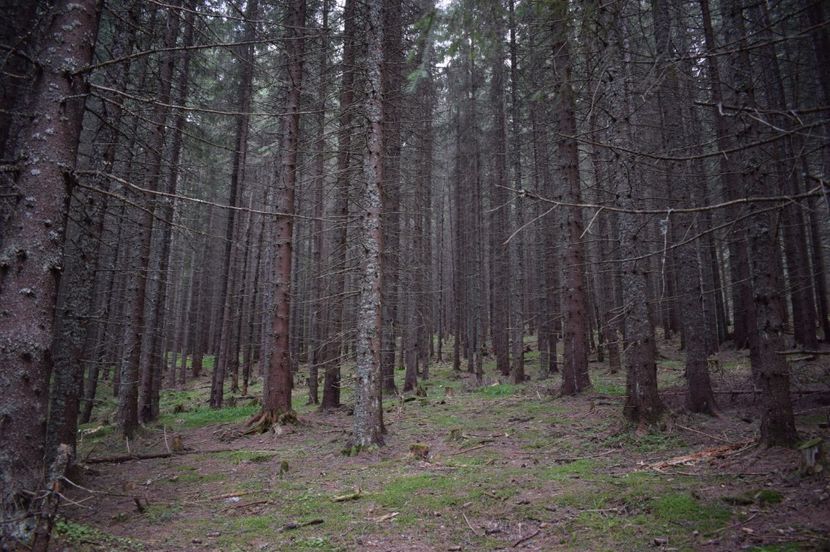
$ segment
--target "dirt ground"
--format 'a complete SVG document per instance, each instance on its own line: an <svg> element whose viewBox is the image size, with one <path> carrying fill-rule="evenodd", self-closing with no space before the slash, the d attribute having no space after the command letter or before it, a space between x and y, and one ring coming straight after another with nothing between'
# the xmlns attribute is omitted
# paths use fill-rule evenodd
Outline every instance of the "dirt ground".
<svg viewBox="0 0 830 552"><path fill-rule="evenodd" d="M661 427L637 433L623 421L624 374L609 374L604 364L592 363L593 391L577 398L557 396L558 378L531 381L519 386L489 380L479 387L465 374L455 374L446 363L433 366L426 397L389 398L385 402L386 446L354 456L344 455L352 421L348 408L325 414L305 404L305 389L294 392L300 423L257 435L239 435L245 420L258 410L254 398L234 398L235 405L215 412L206 408L207 380L192 381L188 389L164 392L161 419L127 446L107 421L112 418L112 401L105 398L94 422L82 428L81 454L85 466L72 476L55 534L57 550L240 551L336 550L399 551L476 550L830 550L830 478L800 473L800 451L758 448L758 399L748 378L748 359L742 354L724 351L712 365L720 411L716 419L683 412L682 357L671 346L662 351L659 374L662 396L668 410ZM795 411L801 437L830 439L830 354L793 362ZM96 462L111 456L168 453L172 455L154 459ZM528 371L536 370L533 353L528 357Z"/></svg>

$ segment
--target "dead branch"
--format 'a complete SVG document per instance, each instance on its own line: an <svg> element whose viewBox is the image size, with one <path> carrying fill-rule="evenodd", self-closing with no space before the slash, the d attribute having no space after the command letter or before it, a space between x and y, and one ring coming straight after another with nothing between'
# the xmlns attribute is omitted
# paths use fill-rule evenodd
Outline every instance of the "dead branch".
<svg viewBox="0 0 830 552"><path fill-rule="evenodd" d="M520 539L513 544L514 549L515 548L537 536L541 532L538 528L535 532L527 536Z"/></svg>
<svg viewBox="0 0 830 552"><path fill-rule="evenodd" d="M315 519L304 522L291 522L285 525L278 530L278 532L283 532L309 526L316 525L324 523L324 519Z"/></svg>

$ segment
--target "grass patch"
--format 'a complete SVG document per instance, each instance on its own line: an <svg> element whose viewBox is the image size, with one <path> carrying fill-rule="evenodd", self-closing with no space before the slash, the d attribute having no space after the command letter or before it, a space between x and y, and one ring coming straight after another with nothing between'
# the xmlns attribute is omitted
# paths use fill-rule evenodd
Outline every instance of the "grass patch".
<svg viewBox="0 0 830 552"><path fill-rule="evenodd" d="M238 406L219 409L210 409L206 408L177 414L166 414L160 417L159 424L165 424L169 426L175 426L187 428L197 428L212 425L226 423L240 423L246 420L255 414L259 410L259 406Z"/></svg>
<svg viewBox="0 0 830 552"><path fill-rule="evenodd" d="M484 397L493 398L508 396L514 394L520 389L520 385L508 384L496 384L480 388L476 391Z"/></svg>
<svg viewBox="0 0 830 552"><path fill-rule="evenodd" d="M138 551L144 549L142 545L124 537L116 537L93 527L60 518L55 522L53 533L61 542L72 545L71 550L98 550L102 549L124 551Z"/></svg>
<svg viewBox="0 0 830 552"><path fill-rule="evenodd" d="M152 523L166 523L172 521L178 513L182 511L182 507L178 505L150 504L146 509L144 514Z"/></svg>
<svg viewBox="0 0 830 552"><path fill-rule="evenodd" d="M258 463L262 463L270 461L274 459L278 453L277 451L272 452L258 452L242 450L237 450L235 451L229 451L215 454L217 457L229 459L236 464L240 464L244 462Z"/></svg>
<svg viewBox="0 0 830 552"><path fill-rule="evenodd" d="M174 483L207 483L211 482L222 481L226 479L226 475L222 473L204 474L190 472L179 476Z"/></svg>
<svg viewBox="0 0 830 552"><path fill-rule="evenodd" d="M608 437L604 442L604 446L623 448L643 453L648 453L679 448L685 447L686 443L678 436L670 433L652 432L639 436L631 432L624 432L619 434Z"/></svg>
<svg viewBox="0 0 830 552"><path fill-rule="evenodd" d="M618 383L606 381L596 381L593 385L594 390L596 393L610 396L625 396L625 389L624 385Z"/></svg>
<svg viewBox="0 0 830 552"><path fill-rule="evenodd" d="M581 459L566 464L556 465L543 469L540 476L543 479L558 481L562 481L576 476L580 478L591 475L595 472L597 465L595 461L588 459Z"/></svg>
<svg viewBox="0 0 830 552"><path fill-rule="evenodd" d="M700 501L687 492L679 492L664 495L655 499L651 505L654 517L662 521L689 526L703 532L711 531L723 526L731 518L731 510L719 504L707 504Z"/></svg>

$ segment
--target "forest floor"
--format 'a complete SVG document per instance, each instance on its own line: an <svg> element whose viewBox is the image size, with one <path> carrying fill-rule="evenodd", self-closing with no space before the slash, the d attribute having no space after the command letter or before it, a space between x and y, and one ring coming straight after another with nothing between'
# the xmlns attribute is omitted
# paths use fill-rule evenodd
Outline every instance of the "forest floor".
<svg viewBox="0 0 830 552"><path fill-rule="evenodd" d="M130 454L163 453L181 440L185 452L162 458L98 463L94 460L129 452L106 418L113 419L113 403L105 398L95 421L83 427L80 454L87 466L74 475L56 529L56 550L232 551L347 550L390 551L413 550L741 550L830 550L830 478L799 474L799 451L758 448L758 401L747 381L749 361L742 353L723 352L714 375L722 415L712 418L683 412L683 354L666 345L659 366L661 394L669 410L661 427L648 433L634 431L623 420L624 374L609 374L606 365L592 362L593 391L578 397L557 397L558 377L511 386L491 379L479 388L467 374L454 374L447 364L433 365L425 398L385 400L386 446L354 456L343 455L353 421L346 408L325 414L306 404L306 389L295 390L299 424L256 435L240 435L243 424L258 408L249 397L219 411L206 408L209 379L190 382L187 390L164 391L160 422L145 428L130 445ZM795 408L800 436L830 438L830 355L793 364ZM529 372L538 365L534 352L527 357ZM348 405L351 390L346 385L343 400Z"/></svg>

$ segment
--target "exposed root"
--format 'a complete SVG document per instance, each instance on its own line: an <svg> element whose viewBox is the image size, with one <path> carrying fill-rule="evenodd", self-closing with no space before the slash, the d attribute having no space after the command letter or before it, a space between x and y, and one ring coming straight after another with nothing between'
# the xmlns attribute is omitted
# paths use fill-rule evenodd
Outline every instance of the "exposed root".
<svg viewBox="0 0 830 552"><path fill-rule="evenodd" d="M268 410L264 409L247 421L244 425L248 429L243 433L246 435L267 433L275 425L283 426L288 425L295 425L299 423L296 413L292 409L286 412L278 413L273 410Z"/></svg>

